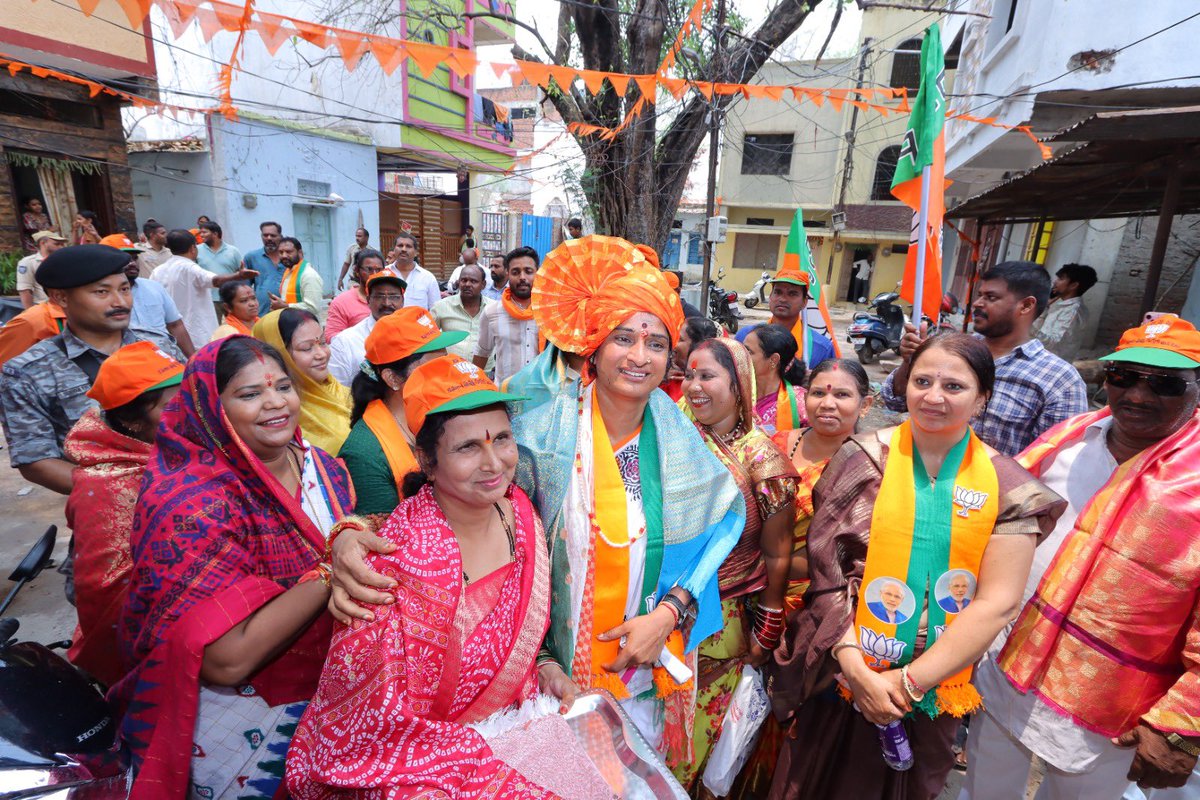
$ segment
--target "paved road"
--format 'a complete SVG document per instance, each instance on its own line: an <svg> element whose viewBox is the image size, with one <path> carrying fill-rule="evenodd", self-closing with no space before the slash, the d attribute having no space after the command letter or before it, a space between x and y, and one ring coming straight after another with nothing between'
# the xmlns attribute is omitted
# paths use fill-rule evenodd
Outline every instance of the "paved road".
<svg viewBox="0 0 1200 800"><path fill-rule="evenodd" d="M69 533L63 514L65 497L25 481L16 470L9 466L6 448L0 446L5 451L0 457L0 533L0 576L7 577L49 525L57 525L59 530L55 552L56 563L60 563L66 554ZM5 615L17 617L21 621L20 638L29 640L47 642L70 638L76 623L75 609L67 603L63 590L64 577L51 568L45 571L21 590ZM0 591L7 593L12 585L6 580L0 584Z"/></svg>

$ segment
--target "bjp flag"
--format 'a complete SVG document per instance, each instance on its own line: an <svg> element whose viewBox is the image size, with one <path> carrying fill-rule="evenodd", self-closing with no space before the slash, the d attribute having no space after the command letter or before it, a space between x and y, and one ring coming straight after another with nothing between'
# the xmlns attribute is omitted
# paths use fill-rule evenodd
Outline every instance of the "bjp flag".
<svg viewBox="0 0 1200 800"><path fill-rule="evenodd" d="M945 178L944 122L946 111L944 84L945 69L939 29L936 24L929 27L924 36L921 52L921 80L901 149L891 189L892 195L914 211L901 293L902 298L916 305L914 297L918 260L923 171L928 168L929 180L928 203L926 214L927 235L925 253L922 312L934 320L938 319L942 294L941 251L941 233L945 212L944 192L947 185Z"/></svg>

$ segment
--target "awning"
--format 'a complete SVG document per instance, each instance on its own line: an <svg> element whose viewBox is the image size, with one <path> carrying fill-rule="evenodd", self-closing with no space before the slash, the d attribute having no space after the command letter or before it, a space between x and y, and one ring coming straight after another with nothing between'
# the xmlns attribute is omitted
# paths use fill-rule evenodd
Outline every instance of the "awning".
<svg viewBox="0 0 1200 800"><path fill-rule="evenodd" d="M1179 179L1179 198L1175 214L1200 212L1200 105L1175 108L1105 112L1094 116L1044 140L1064 149L1052 159L1013 177L947 211L948 218L975 218L992 223L1140 216L1160 213L1169 178Z"/></svg>
<svg viewBox="0 0 1200 800"><path fill-rule="evenodd" d="M945 215L949 218L973 218L989 224L1157 215L1159 219L1149 261L1141 308L1143 313L1153 309L1174 216L1200 211L1200 106L1102 112L1044 140L1064 148L1057 156L959 204Z"/></svg>

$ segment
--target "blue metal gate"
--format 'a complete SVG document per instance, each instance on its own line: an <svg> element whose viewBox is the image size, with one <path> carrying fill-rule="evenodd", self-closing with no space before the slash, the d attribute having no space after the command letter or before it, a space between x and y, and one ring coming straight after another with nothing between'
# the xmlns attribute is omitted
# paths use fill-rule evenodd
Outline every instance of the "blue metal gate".
<svg viewBox="0 0 1200 800"><path fill-rule="evenodd" d="M535 249L538 253L540 258L544 258L551 248L552 242L553 219L549 217L522 214L522 233L521 244Z"/></svg>

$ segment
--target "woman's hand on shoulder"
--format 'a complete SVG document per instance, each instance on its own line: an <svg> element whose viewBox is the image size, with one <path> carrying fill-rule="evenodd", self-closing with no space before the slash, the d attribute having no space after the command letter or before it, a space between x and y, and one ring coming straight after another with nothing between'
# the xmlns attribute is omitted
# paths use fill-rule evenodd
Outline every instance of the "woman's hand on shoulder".
<svg viewBox="0 0 1200 800"><path fill-rule="evenodd" d="M377 535L366 531L348 528L337 536L331 549L332 589L328 607L332 615L340 622L348 625L353 619L374 620L374 614L362 605L385 605L394 602L394 596L388 592L396 587L396 582L370 568L365 560L370 553L386 554L395 551L396 545Z"/></svg>

